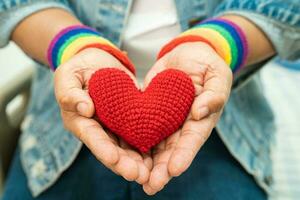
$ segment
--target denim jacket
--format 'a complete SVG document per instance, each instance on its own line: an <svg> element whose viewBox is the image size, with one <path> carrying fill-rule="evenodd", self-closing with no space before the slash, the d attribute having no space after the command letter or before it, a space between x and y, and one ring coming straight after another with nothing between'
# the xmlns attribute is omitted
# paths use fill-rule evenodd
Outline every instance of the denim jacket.
<svg viewBox="0 0 300 200"><path fill-rule="evenodd" d="M54 97L53 84L53 74L48 69L38 66L32 87L32 96L27 115L22 126L22 134L19 142L22 165L28 179L28 183L33 195L36 196L51 186L72 163L81 149L82 143L70 133L64 129L61 118L59 108ZM258 71L254 70L235 80L235 86L221 118L217 126L218 133L233 156L239 161L246 171L254 176L258 184L270 194L272 193L272 185L273 181L271 156L275 131L272 112L264 96L264 92L261 86ZM273 44L278 55L285 59L295 59L300 57L300 6L298 0L184 0L175 0L179 21L183 31L189 28L191 21L204 19L212 16L223 15L228 13L241 15L251 20L263 30ZM37 11L52 7L62 8L73 13L85 24L95 28L105 37L120 45L122 40L122 35L133 0L88 0L68 0L0 0L0 48L8 43L11 33L18 23L27 16ZM259 69L264 63L260 63L251 69Z"/></svg>

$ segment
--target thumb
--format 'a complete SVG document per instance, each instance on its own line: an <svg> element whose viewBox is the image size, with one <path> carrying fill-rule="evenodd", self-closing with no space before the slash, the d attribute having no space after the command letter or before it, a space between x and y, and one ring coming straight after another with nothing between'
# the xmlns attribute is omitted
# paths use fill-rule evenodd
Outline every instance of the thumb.
<svg viewBox="0 0 300 200"><path fill-rule="evenodd" d="M206 82L205 80L203 87L203 92L196 97L192 106L191 111L192 116L195 120L199 120L211 114L221 112L227 101L231 90L232 78L232 76L230 72L226 73L212 73L213 70L211 70L207 73L207 77L205 77Z"/></svg>
<svg viewBox="0 0 300 200"><path fill-rule="evenodd" d="M220 94L213 92L215 91L208 90L206 91L205 91L200 95L196 97L192 106L191 111L192 116L194 120L199 120L211 114L220 112L223 108L227 100L227 96L224 94Z"/></svg>
<svg viewBox="0 0 300 200"><path fill-rule="evenodd" d="M85 86L84 79L81 74L75 74L62 67L56 70L55 75L54 81L55 91L55 95L58 103L60 107L63 111L72 112L76 112L81 115L85 117L92 117L94 113L94 105L92 100L87 91L82 88Z"/></svg>

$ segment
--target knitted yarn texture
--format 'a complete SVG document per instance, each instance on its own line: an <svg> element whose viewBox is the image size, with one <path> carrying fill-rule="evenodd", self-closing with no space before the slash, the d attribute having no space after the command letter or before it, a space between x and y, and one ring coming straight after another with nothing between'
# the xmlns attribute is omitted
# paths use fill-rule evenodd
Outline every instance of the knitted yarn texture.
<svg viewBox="0 0 300 200"><path fill-rule="evenodd" d="M188 75L181 71L173 69L166 70L158 74L151 82L147 88L143 91L137 89L132 79L123 71L113 68L105 68L97 71L93 74L89 82L89 93L93 100L96 111L96 115L101 123L112 132L123 138L128 143L142 152L146 152L161 141L178 130L185 120L188 114L194 99L195 89L192 80Z"/></svg>

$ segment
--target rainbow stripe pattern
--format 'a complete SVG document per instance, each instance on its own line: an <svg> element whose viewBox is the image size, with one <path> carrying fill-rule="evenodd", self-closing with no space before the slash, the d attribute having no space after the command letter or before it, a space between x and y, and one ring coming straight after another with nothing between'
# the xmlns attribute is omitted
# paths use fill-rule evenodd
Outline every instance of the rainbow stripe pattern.
<svg viewBox="0 0 300 200"><path fill-rule="evenodd" d="M248 52L248 46L247 41L245 35L239 26L230 21L226 19L218 18L210 19L197 24L190 29L184 32L176 38L163 47L159 53L158 58L160 58L167 53L180 44L186 42L195 42L199 41L204 42L210 45L224 60L230 67L234 73L240 70L245 63L247 58Z"/></svg>
<svg viewBox="0 0 300 200"><path fill-rule="evenodd" d="M73 56L83 50L87 48L98 48L106 51L118 59L125 66L132 72L135 73L135 69L133 65L125 53L124 53L108 40L100 36L100 34L95 30L87 26L81 25L74 25L76 26L71 26L64 29L57 34L53 39L50 44L48 48L47 57L50 68L54 71L60 65L67 61Z"/></svg>

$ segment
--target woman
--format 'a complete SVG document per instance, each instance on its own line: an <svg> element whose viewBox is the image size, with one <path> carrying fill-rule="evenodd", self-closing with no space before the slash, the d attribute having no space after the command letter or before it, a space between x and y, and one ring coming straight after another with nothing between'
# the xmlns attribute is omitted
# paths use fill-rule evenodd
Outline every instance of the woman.
<svg viewBox="0 0 300 200"><path fill-rule="evenodd" d="M107 1L101 0L83 1L79 0L13 1L1 1L0 45L4 46L11 38L32 58L45 65L50 65L55 72L55 80L51 71L39 66L32 88L32 99L23 127L23 133L20 139L20 145L9 174L3 199L175 199L265 199L272 194L272 164L270 160L270 146L274 138L273 117L270 109L259 86L258 78L255 74L260 67L276 54L285 59L293 59L299 57L300 21L298 15L300 8L296 1L230 0L217 1L199 0L154 2L150 1ZM135 81L134 70L127 56L119 50L116 45L127 52L129 56L138 67L138 79L143 78L148 69L152 66L145 78L145 86L149 83L155 75L171 66L187 73L192 78L196 91L196 97L191 109L191 117L185 123L181 129L155 147L151 153L143 154L130 147L123 140L105 132L97 121L93 120L94 104L85 89L91 75L100 68L115 67L125 72ZM85 41L79 53L67 53L68 45L81 46L75 40L67 44L69 35L81 37L88 32L94 38L92 43ZM104 43L117 54L103 48ZM155 55L161 49L159 59L155 62ZM232 91L232 71L235 77ZM78 35L71 33L71 29L78 31ZM88 47L99 43L101 47ZM98 32L91 30L87 26L95 28ZM82 147L80 140L88 147ZM56 87L53 93L53 81ZM185 35L188 40L181 40Z"/></svg>

